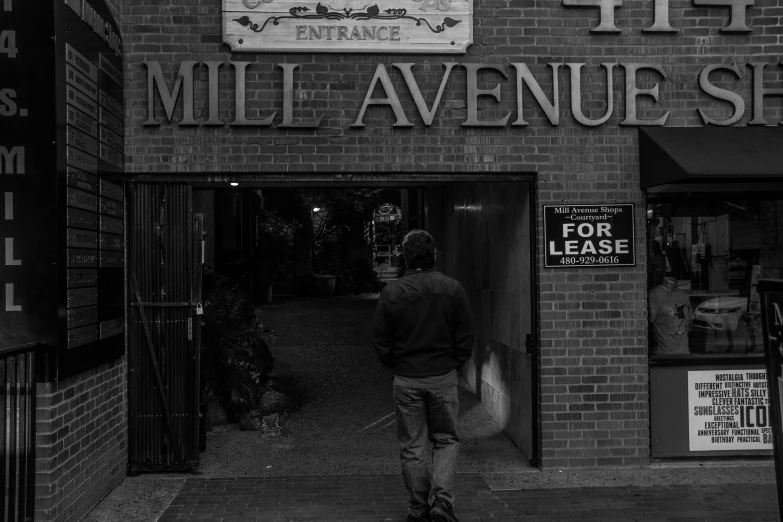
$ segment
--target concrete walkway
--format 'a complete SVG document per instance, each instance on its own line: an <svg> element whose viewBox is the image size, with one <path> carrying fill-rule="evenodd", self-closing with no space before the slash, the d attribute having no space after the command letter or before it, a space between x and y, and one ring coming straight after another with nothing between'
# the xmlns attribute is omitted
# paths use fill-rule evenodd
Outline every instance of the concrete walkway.
<svg viewBox="0 0 783 522"><path fill-rule="evenodd" d="M457 514L461 522L494 521L672 521L778 521L774 468L771 462L746 462L688 463L629 468L531 471L524 473L458 473L455 485ZM399 474L366 476L255 477L217 478L143 476L128 478L83 520L91 522L145 522L183 520L282 522L326 521L405 522L405 491Z"/></svg>
<svg viewBox="0 0 783 522"><path fill-rule="evenodd" d="M463 522L496 521L557 521L660 520L777 520L773 486L738 484L711 486L690 485L678 486L550 489L546 490L492 491L478 474L464 474L459 476L456 487L458 517ZM188 480L162 517L160 521L209 520L226 522L343 521L405 521L404 510L405 497L398 477L377 476L373 477L294 478L282 479Z"/></svg>
<svg viewBox="0 0 783 522"><path fill-rule="evenodd" d="M151 475L128 478L83 520L90 522L153 522L157 520L275 521L405 521L405 492L400 473L392 414L391 374L379 364L369 342L371 322L377 295L325 299L287 300L259 309L258 314L278 335L273 354L280 367L289 369L303 397L302 405L282 418L282 428L269 433L239 431L234 425L215 426L207 435L207 446L196 475ZM460 388L460 427L463 444L456 486L457 512L462 522L485 520L778 520L772 461L669 464L635 468L540 471L530 466L468 388Z"/></svg>
<svg viewBox="0 0 783 522"><path fill-rule="evenodd" d="M280 418L282 429L268 433L240 431L236 424L216 426L207 434L207 451L201 454L199 473L206 477L245 477L363 475L395 474L400 470L393 413L392 374L379 363L371 344L371 324L377 300L377 293L327 299L291 299L257 309L257 314L267 326L273 328L277 339L272 351L277 366L289 374L302 399L301 405ZM462 446L460 469L466 472L517 472L529 470L530 465L468 388L462 387L460 391L460 409L459 424Z"/></svg>

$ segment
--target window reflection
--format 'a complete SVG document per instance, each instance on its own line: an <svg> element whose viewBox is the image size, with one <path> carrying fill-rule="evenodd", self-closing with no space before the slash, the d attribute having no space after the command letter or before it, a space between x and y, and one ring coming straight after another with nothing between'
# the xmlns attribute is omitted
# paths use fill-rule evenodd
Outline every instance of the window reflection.
<svg viewBox="0 0 783 522"><path fill-rule="evenodd" d="M758 296L755 291L756 282L760 277L779 278L783 267L783 200L727 200L687 199L680 201L650 204L647 209L648 239L648 314L651 354L687 353L694 354L738 354L763 353Z"/></svg>

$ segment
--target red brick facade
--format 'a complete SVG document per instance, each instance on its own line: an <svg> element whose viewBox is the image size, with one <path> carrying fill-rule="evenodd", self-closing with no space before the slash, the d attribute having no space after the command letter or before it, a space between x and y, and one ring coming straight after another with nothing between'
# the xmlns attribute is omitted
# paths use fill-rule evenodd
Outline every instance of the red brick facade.
<svg viewBox="0 0 783 522"><path fill-rule="evenodd" d="M76 376L54 383L39 384L37 392L36 499L35 520L40 521L63 521L78 520L123 480L127 473L128 445L127 414L127 367L124 357L113 362L99 366Z"/></svg>
<svg viewBox="0 0 783 522"><path fill-rule="evenodd" d="M637 96L638 118L651 121L669 113L665 126L703 126L698 110L719 120L732 116L733 108L699 89L699 73L710 64L736 64L740 79L724 68L708 76L714 84L740 94L747 108L736 126L746 125L754 116L752 63L767 65L763 77L767 88L781 88L783 66L778 65L783 49L783 8L778 0L758 0L747 11L748 34L720 32L730 23L729 7L695 6L692 0L670 0L669 16L676 35L644 32L653 23L654 1L625 2L614 10L620 35L590 33L598 24L598 8L565 7L562 1L476 0L474 8L474 43L467 55L233 54L221 42L221 0L164 2L155 0L125 0L121 5L125 58L126 108L126 166L130 174L185 174L223 180L222 176L273 173L532 173L537 183L539 257L543 252L540 209L545 204L623 202L636 203L636 266L611 269L544 269L538 259L540 379L540 464L545 467L643 464L649 462L649 428L644 216L644 192L640 190L637 126L623 126L628 106L625 82L628 64L652 64L664 71L642 70L636 75L639 89L660 88L657 103L648 95ZM281 121L283 100L281 63L301 63L295 74L295 116L306 119L324 115L319 129L281 129L273 127L180 127L183 101L179 101L171 124L166 121L159 99L155 105L160 127L143 127L147 115L147 73L143 61L158 61L171 88L182 61L249 61L246 86L248 119L278 113L276 123ZM466 68L454 67L432 126L424 126L401 74L391 63L410 62L427 104L432 104L448 61L499 65L510 77L491 71L480 73L479 87L486 90L500 84L500 102L484 95L478 103L480 120L494 120L513 113L506 126L462 127L466 118ZM526 63L551 100L553 64L558 64L560 125L553 125L525 87L522 113L529 125L514 126L518 112L514 63ZM369 107L362 127L352 128L378 63L385 64L412 127L393 128L394 116L389 107ZM582 105L585 116L597 121L607 108L606 63L612 72L613 113L599 126L581 125L572 112L570 63L582 63ZM230 122L234 115L234 72L227 63L220 70L220 118ZM207 66L198 65L195 74L195 118L207 119ZM763 100L766 122L775 125L783 118L783 98L770 95Z"/></svg>

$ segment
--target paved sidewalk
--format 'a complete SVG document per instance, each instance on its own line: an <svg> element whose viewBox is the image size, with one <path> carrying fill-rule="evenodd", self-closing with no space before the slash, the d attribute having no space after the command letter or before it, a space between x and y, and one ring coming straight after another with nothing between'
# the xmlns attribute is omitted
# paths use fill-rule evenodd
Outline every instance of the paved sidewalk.
<svg viewBox="0 0 783 522"><path fill-rule="evenodd" d="M774 521L778 520L775 484L748 484L598 487L503 490L492 491L479 474L459 474L455 486L457 514L461 522L546 521L663 521ZM406 496L400 476L363 476L215 479L186 479L182 488L161 517L159 521L206 520L226 522L383 521L404 522Z"/></svg>

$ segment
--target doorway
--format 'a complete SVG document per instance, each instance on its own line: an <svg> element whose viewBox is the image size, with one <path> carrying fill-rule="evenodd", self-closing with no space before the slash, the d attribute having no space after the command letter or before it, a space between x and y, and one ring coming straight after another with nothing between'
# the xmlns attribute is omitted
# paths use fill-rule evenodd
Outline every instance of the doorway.
<svg viewBox="0 0 783 522"><path fill-rule="evenodd" d="M404 229L425 228L434 235L439 250L438 269L461 282L469 295L476 324L476 345L473 358L464 369L462 405L466 415L487 415L486 425L495 423L502 441L486 431L476 435L475 448L500 446L512 442L517 464L536 465L538 453L538 389L534 335L536 299L534 265L534 214L530 206L534 180L525 176L419 176L356 176L349 180L338 176L311 177L267 176L232 180L239 185L231 187L228 180L204 182L189 181L193 191L194 212L205 216L204 262L213 267L225 266L221 250L230 244L225 235L230 228L247 247L253 245L253 224L258 218L255 202L239 212L227 209L224 201L262 201L264 210L277 208L273 200L301 188L382 189L388 193L404 194L405 205L400 201L387 201L403 209ZM319 391L310 389L309 400L346 408L363 420L353 427L329 427L329 423L298 424L312 430L311 442L330 432L340 432L343 441L351 441L356 450L350 472L373 471L383 461L397 465L390 412L390 382L385 382L367 336L377 295L372 290L328 298L302 294L295 284L271 286L271 295L259 277L248 283L258 315L267 326L277 321L276 344L270 349L276 361L298 360L300 368L288 368L289 378L298 371L302 375L313 369L319 357L348 363L337 369L331 384L350 388L349 396L365 395L368 402L375 401L379 409L358 413L355 402L338 405L333 391L319 397ZM220 429L211 431L206 440L239 453L257 433L245 432L232 435ZM392 443L381 456L360 453L359 436L391 436ZM290 445L292 439L284 437L270 438L269 447L281 454L303 453ZM309 339L302 337L327 314L323 306L336 317L321 334L311 332ZM298 407L296 412L328 418L333 411ZM270 416L263 422L283 424L283 431L297 427L295 422ZM342 321L347 338L329 341ZM203 458L207 466L211 459L209 442ZM283 460L262 471L272 474ZM227 229L225 213L236 221ZM329 457L313 453L309 460ZM264 436L275 437L273 428ZM360 382L348 382L355 376Z"/></svg>

